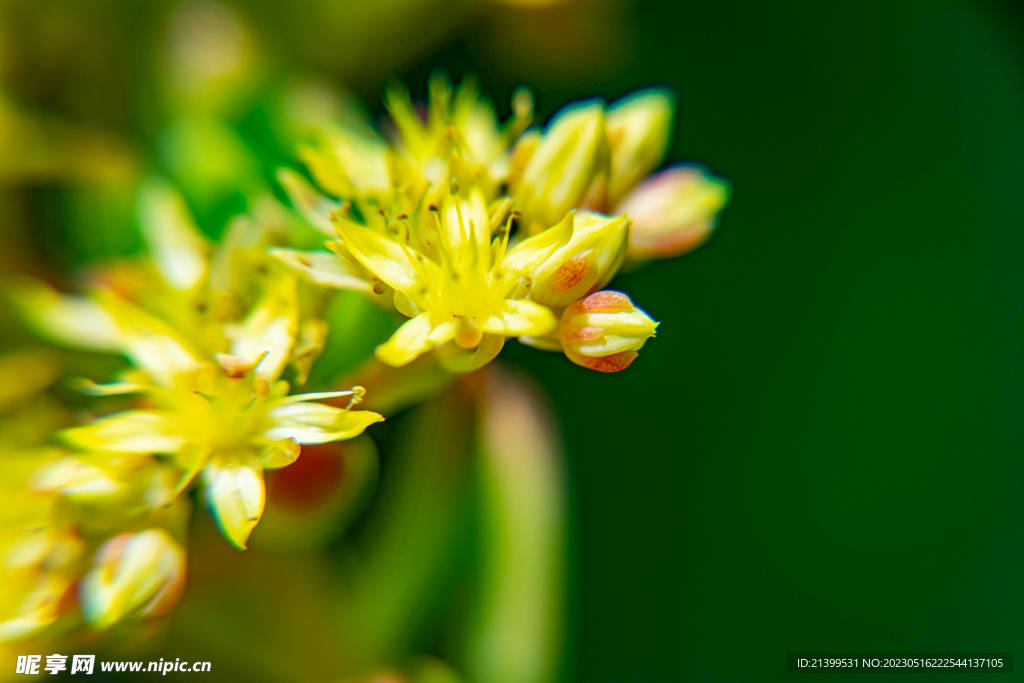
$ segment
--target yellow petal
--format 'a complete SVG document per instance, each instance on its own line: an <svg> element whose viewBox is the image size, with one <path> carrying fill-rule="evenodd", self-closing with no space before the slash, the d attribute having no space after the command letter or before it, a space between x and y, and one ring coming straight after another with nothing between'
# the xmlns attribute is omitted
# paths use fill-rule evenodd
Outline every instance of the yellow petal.
<svg viewBox="0 0 1024 683"><path fill-rule="evenodd" d="M274 424L264 433L264 437L272 440L291 439L301 445L319 444L353 437L359 434L370 424L384 419L381 415L368 411L352 411L317 403L292 403L272 408L267 416Z"/></svg>
<svg viewBox="0 0 1024 683"><path fill-rule="evenodd" d="M386 238L377 233L335 215L333 219L348 251L375 276L394 289L402 292L419 305L422 300L421 290L424 286L424 280L403 249L397 242ZM427 259L410 248L408 253L417 260L419 269L436 281L436 266Z"/></svg>
<svg viewBox="0 0 1024 683"><path fill-rule="evenodd" d="M384 193L391 189L392 184L388 166L388 145L373 133L351 130L345 127L338 126L325 131L324 139L337 160L338 168L359 194L372 195Z"/></svg>
<svg viewBox="0 0 1024 683"><path fill-rule="evenodd" d="M265 488L262 468L259 464L245 465L232 464L220 465L210 462L203 470L203 477L206 484L204 492L211 515L225 537L236 549L243 550L252 531L261 517L265 504Z"/></svg>
<svg viewBox="0 0 1024 683"><path fill-rule="evenodd" d="M319 193L300 175L290 169L282 168L277 171L277 180L287 194L294 209L315 228L325 235L332 238L336 237L336 231L331 222L329 216L340 208L340 203L324 196Z"/></svg>
<svg viewBox="0 0 1024 683"><path fill-rule="evenodd" d="M542 336L553 330L557 324L557 320L553 312L549 309L536 303L524 300L504 300L497 311L485 320L480 326L485 333L497 335L510 336L528 335L533 336Z"/></svg>
<svg viewBox="0 0 1024 683"><path fill-rule="evenodd" d="M441 364L447 371L455 373L468 373L483 367L496 357L503 347L505 340L505 336L485 334L476 348L470 351L463 350L454 345L449 344L439 350Z"/></svg>
<svg viewBox="0 0 1024 683"><path fill-rule="evenodd" d="M574 233L575 217L575 211L569 211L564 217L560 223L536 235L525 240L517 245L507 253L499 267L502 274L502 281L514 286L520 278L526 275L544 262L561 247L570 241Z"/></svg>
<svg viewBox="0 0 1024 683"><path fill-rule="evenodd" d="M615 274L625 257L630 222L626 217L610 217L587 211L580 211L575 215L573 236L569 242L562 246L530 274L534 284L529 298L553 308L560 308L568 305L608 282Z"/></svg>
<svg viewBox="0 0 1024 683"><path fill-rule="evenodd" d="M177 422L166 414L155 411L134 410L121 412L95 421L90 424L65 430L59 434L64 442L84 450L95 450L125 453L175 453L186 443L187 439L177 431Z"/></svg>
<svg viewBox="0 0 1024 683"><path fill-rule="evenodd" d="M172 386L174 375L200 368L201 363L188 342L170 325L109 292L97 291L94 295L96 299L114 318L122 331L121 351L130 358L133 365L145 371L155 381L164 386Z"/></svg>
<svg viewBox="0 0 1024 683"><path fill-rule="evenodd" d="M453 322L445 322L435 326L432 322L429 313L422 313L403 324L388 341L376 348L376 355L380 360L394 367L401 367L411 362L421 355L431 350L437 345L455 336L455 326Z"/></svg>
<svg viewBox="0 0 1024 683"><path fill-rule="evenodd" d="M101 498L116 493L121 489L121 485L113 479L103 470L74 456L67 456L41 467L34 472L30 480L30 488L36 491L53 492L65 497L82 499Z"/></svg>
<svg viewBox="0 0 1024 683"><path fill-rule="evenodd" d="M294 440L289 438L275 441L265 447L260 455L260 461L265 469L276 469L287 466L295 461L301 453L301 446Z"/></svg>
<svg viewBox="0 0 1024 683"><path fill-rule="evenodd" d="M15 281L9 289L13 301L25 321L38 333L50 340L62 345L97 351L120 352L123 346L122 330L111 313L93 299L81 296L63 295L42 281L26 277Z"/></svg>
<svg viewBox="0 0 1024 683"><path fill-rule="evenodd" d="M253 362L262 355L266 354L258 366L259 373L271 380L278 378L288 361L298 327L298 297L295 279L290 276L278 277L268 285L262 298L240 325L229 328L227 332L232 341L231 354Z"/></svg>
<svg viewBox="0 0 1024 683"><path fill-rule="evenodd" d="M367 294L374 294L374 284L363 269L350 264L335 254L325 250L309 251L302 251L286 248L271 248L268 253L294 272L310 282L323 286L337 289L357 291Z"/></svg>
<svg viewBox="0 0 1024 683"><path fill-rule="evenodd" d="M187 291L195 287L203 280L208 268L207 257L208 245L200 234L188 209L180 195L169 184L151 179L141 187L138 199L139 222L142 233L149 247L153 261L165 282L175 289Z"/></svg>
<svg viewBox="0 0 1024 683"><path fill-rule="evenodd" d="M69 387L85 395L92 396L112 396L143 392L147 388L139 383L121 381L105 383L96 383L85 378L72 378L67 381Z"/></svg>

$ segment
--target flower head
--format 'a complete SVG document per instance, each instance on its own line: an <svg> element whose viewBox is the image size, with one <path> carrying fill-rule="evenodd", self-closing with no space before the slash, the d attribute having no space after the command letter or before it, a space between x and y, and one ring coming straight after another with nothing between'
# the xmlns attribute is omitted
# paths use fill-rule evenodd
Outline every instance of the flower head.
<svg viewBox="0 0 1024 683"><path fill-rule="evenodd" d="M286 466L298 457L301 445L351 438L382 417L375 413L349 409L363 397L362 388L322 393L289 395L289 383L280 379L287 365L302 351L297 369L300 379L322 343L322 331L316 320L301 322L298 284L293 274L264 267L264 275L255 282L244 279L232 290L229 264L241 244L230 239L212 258L181 203L168 187L144 189L141 199L156 275L142 263L138 269L110 269L96 273L87 296L62 295L39 283L23 284L19 297L28 319L46 335L65 344L124 354L134 368L110 384L77 383L83 393L99 396L134 395L138 405L63 431L62 442L84 454L130 454L144 460L155 455L178 472L177 482L168 487L150 489L146 499L154 506L167 504L184 491L201 471L208 507L225 537L236 547L243 549L262 512L265 495L262 470ZM103 465L90 464L88 457L66 462L40 477L40 487L70 495L122 490ZM258 294L244 316L233 312L256 290ZM348 399L344 408L314 402L331 399Z"/></svg>
<svg viewBox="0 0 1024 683"><path fill-rule="evenodd" d="M502 208L489 212L481 188L474 186L460 193L456 181L440 205L399 220L397 227L401 232L392 238L375 232L342 217L334 219L343 242L329 245L350 255L396 291L396 307L410 318L376 353L387 364L402 366L438 345L451 340L464 349L475 349L486 335L501 337L544 334L553 330L558 322L550 309L515 295L520 282L572 237L574 217L570 212L558 226L509 247L510 218L502 227ZM405 221L418 228L419 244L411 244ZM434 259L423 252L436 254Z"/></svg>
<svg viewBox="0 0 1024 683"><path fill-rule="evenodd" d="M392 299L396 310L409 318L376 352L380 361L401 367L436 348L441 366L456 373L475 369L494 358L508 336L543 349L564 350L574 361L591 367L599 364L563 345L557 322L564 312L606 286L626 261L671 255L675 241L697 242L678 221L679 206L692 203L690 189L673 186L651 198L642 179L662 161L667 150L674 110L673 98L662 89L645 90L606 106L597 99L567 106L555 115L544 131L524 130L532 115L532 103L522 91L513 100L514 115L503 127L471 81L453 91L442 76L431 80L429 105L417 108L403 87L393 85L384 96L394 129L389 141L364 122L324 128L318 140L304 149L303 157L316 182L339 199L324 197L289 170L279 174L295 208L324 234L341 236L326 243L330 253L275 250L276 258L310 282L340 289L355 289ZM697 221L707 227L725 201L702 203L708 211Z"/></svg>

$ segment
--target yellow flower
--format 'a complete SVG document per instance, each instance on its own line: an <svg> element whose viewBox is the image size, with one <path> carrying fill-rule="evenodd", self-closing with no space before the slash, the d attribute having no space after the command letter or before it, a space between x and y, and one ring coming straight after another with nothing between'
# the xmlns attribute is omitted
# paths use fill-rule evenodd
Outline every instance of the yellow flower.
<svg viewBox="0 0 1024 683"><path fill-rule="evenodd" d="M344 133L326 130L318 147L306 149L306 162L319 184L345 201L335 201L319 195L295 174L284 170L280 175L295 208L327 235L329 219L342 238L326 244L339 258L333 260L325 253L275 249L274 256L308 281L330 287L374 292L377 297L392 296L396 310L411 318L376 353L383 362L399 367L438 347L438 361L451 372L466 372L492 360L510 335L538 348L565 351L576 363L609 368L614 361L581 361L586 355L564 345L556 323L566 309L605 286L629 258L638 259L652 241L655 256L668 255L667 242L679 238L675 209L689 200L679 196L649 196L638 182L661 162L668 146L674 109L671 95L660 89L643 90L608 106L595 100L570 105L559 112L543 131L523 131L532 114L532 104L522 92L514 100L515 117L500 129L491 106L479 100L475 87L465 84L454 95L443 78L432 79L427 111L416 109L403 88L390 88L385 100L397 133L388 144L367 125L350 126ZM519 230L510 247L500 228L511 207Z"/></svg>
<svg viewBox="0 0 1024 683"><path fill-rule="evenodd" d="M658 324L643 311L635 307L629 297L619 292L600 291L566 308L561 321L560 332L561 342L567 357L578 365L603 372L616 372L627 368L637 356L637 352L649 338L654 336Z"/></svg>
<svg viewBox="0 0 1024 683"><path fill-rule="evenodd" d="M389 341L377 348L377 355L383 362L396 366L404 365L439 345L451 340L464 349L476 348L486 335L498 337L547 334L558 325L554 313L545 306L515 296L522 280L572 237L573 217L571 213L557 225L508 249L508 226L492 240L492 233L501 223L502 213L489 213L482 189L474 186L460 194L455 181L437 211L429 209L399 221L397 239L391 239L336 214L335 222L343 242L328 245L351 256L396 292L395 302L400 312L411 318L396 331ZM429 247L437 256L436 261L407 243L409 232L405 220L419 226L420 244Z"/></svg>
<svg viewBox="0 0 1024 683"><path fill-rule="evenodd" d="M449 177L456 175L462 182L479 184L489 202L496 196L510 169L509 148L532 119L532 101L526 91L519 91L513 99L513 117L503 126L499 125L493 106L481 98L476 81L468 78L454 91L445 76L439 73L431 77L429 107L424 121L404 88L397 84L386 90L385 102L398 136L389 144L364 121L321 128L318 139L300 149L300 155L319 186L329 193L355 203L369 223L381 208L392 215L401 211L410 212L418 206L441 203ZM296 202L295 185L288 191L296 207L310 205L308 198ZM320 226L326 215L321 210Z"/></svg>
<svg viewBox="0 0 1024 683"><path fill-rule="evenodd" d="M321 321L309 320L300 326L300 302L296 277L287 272L266 272L259 281L260 296L241 320L216 306L219 295L207 280L215 275L222 252L211 261L181 202L169 188L157 185L144 190L139 200L154 262L161 277L126 281L116 272L100 272L88 296L62 295L39 283L23 283L18 297L29 320L48 337L65 344L126 355L134 369L111 384L78 383L84 393L95 395L141 394L148 405L110 415L62 432L63 441L85 453L159 455L182 470L174 486L149 489L143 496L156 505L172 501L201 471L208 506L228 541L243 549L264 508L263 469L286 466L299 455L300 445L352 438L383 417L373 412L348 410L362 398L362 389L288 396L289 384L279 379L289 361L296 363L300 380L323 344L324 332ZM119 475L139 479L139 472L112 472L101 456L68 458L39 476L37 487L71 497L120 495L133 486L123 486ZM311 401L350 398L345 409ZM226 292L239 301L249 294Z"/></svg>
<svg viewBox="0 0 1024 683"><path fill-rule="evenodd" d="M361 399L362 389L288 396L288 383L281 381L269 384L266 377L253 371L254 365L223 354L218 365L210 364L176 375L173 386L126 386L125 391L144 391L153 408L126 410L62 432L63 441L80 450L139 455L169 454L185 472L176 490L182 490L198 472L202 472L208 508L224 535L236 547L244 550L248 537L261 516L265 500L263 469L285 467L298 457L301 445L322 443L355 437L370 424L384 419L375 413L310 402L326 399L349 398L351 404Z"/></svg>

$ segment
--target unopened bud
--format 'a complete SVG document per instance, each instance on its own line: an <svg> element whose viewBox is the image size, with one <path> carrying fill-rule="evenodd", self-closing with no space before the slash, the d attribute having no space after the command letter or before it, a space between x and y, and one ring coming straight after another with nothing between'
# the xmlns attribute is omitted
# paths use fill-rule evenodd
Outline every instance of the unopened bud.
<svg viewBox="0 0 1024 683"><path fill-rule="evenodd" d="M530 298L549 307L560 308L580 299L588 293L605 285L615 274L625 257L630 221L624 217L609 217L595 212L577 211L574 217L574 227L572 239L530 274L535 283L530 294Z"/></svg>
<svg viewBox="0 0 1024 683"><path fill-rule="evenodd" d="M560 221L568 210L580 205L597 177L607 174L608 148L603 109L601 103L592 103L565 109L556 115L529 159L516 185L517 208L523 212L526 227L529 232L535 233L554 225Z"/></svg>
<svg viewBox="0 0 1024 683"><path fill-rule="evenodd" d="M713 177L698 167L679 166L662 171L644 182L627 195L616 208L616 212L627 214L632 221L627 257L632 262L677 256L692 250L704 243L716 227L718 213L728 201L729 187L727 182Z"/></svg>
<svg viewBox="0 0 1024 683"><path fill-rule="evenodd" d="M655 89L642 91L614 103L608 110L606 127L610 150L610 175L607 189L609 205L613 206L644 177L661 163L666 153L670 136L674 105L672 97L664 90Z"/></svg>
<svg viewBox="0 0 1024 683"><path fill-rule="evenodd" d="M578 365L602 372L615 372L625 369L638 356L637 352L649 338L654 336L658 324L642 310L635 307L627 295L613 291L599 291L569 306L562 315L560 330L560 336L564 352L569 359Z"/></svg>
<svg viewBox="0 0 1024 683"><path fill-rule="evenodd" d="M185 572L184 552L165 530L150 529L142 532L118 535L103 544L95 554L92 568L81 581L80 588L83 614L95 629L105 629L127 615L137 613L143 616L155 616L165 613L176 603L183 589Z"/></svg>

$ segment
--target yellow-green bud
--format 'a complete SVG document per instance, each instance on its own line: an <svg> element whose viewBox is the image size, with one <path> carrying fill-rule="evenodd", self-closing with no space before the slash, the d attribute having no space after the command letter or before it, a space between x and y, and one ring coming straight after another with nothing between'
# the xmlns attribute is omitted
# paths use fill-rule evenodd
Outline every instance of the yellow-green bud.
<svg viewBox="0 0 1024 683"><path fill-rule="evenodd" d="M654 336L658 324L642 310L635 307L627 295L613 291L599 291L567 307L561 319L560 337L564 352L571 361L579 365L602 372L617 372L629 366L647 339Z"/></svg>
<svg viewBox="0 0 1024 683"><path fill-rule="evenodd" d="M118 535L103 544L95 554L92 568L83 578L79 588L84 617L97 629L106 629L127 615L137 613L143 616L157 616L169 610L179 599L184 585L185 567L184 551L163 529L150 529L145 531Z"/></svg>
<svg viewBox="0 0 1024 683"><path fill-rule="evenodd" d="M553 226L563 219L567 211L581 205L592 185L607 175L608 159L608 145L603 108L600 103L591 103L568 108L556 115L530 157L516 185L516 204L522 213L526 230L532 234Z"/></svg>
<svg viewBox="0 0 1024 683"><path fill-rule="evenodd" d="M608 109L606 129L610 150L610 173L607 190L608 206L613 206L619 201L643 178L660 164L665 156L670 138L674 107L673 99L665 90L655 89L641 91L617 102Z"/></svg>
<svg viewBox="0 0 1024 683"><path fill-rule="evenodd" d="M647 180L635 189L616 207L616 211L627 214L632 221L627 257L630 262L640 262L651 259L672 257L691 251L705 242L716 226L717 215L728 201L729 187L727 182L713 177L697 167L680 166L665 170Z"/></svg>
<svg viewBox="0 0 1024 683"><path fill-rule="evenodd" d="M581 211L575 213L573 236L570 240L530 274L534 284L529 298L549 307L558 308L566 306L605 284L614 276L625 256L629 229L629 220L625 217L610 217L595 212Z"/></svg>

